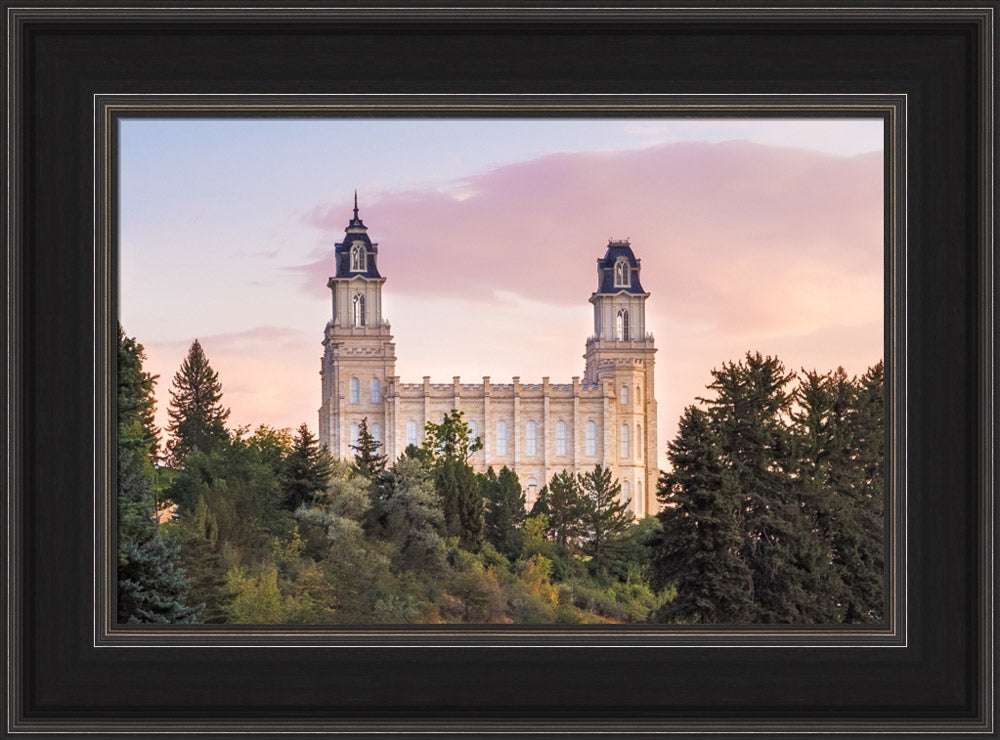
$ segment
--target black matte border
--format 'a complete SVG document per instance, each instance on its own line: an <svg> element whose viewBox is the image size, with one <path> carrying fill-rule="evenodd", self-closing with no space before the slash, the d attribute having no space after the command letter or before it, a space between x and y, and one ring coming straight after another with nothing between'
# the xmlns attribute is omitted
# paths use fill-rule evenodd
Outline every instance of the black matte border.
<svg viewBox="0 0 1000 740"><path fill-rule="evenodd" d="M33 4L25 11L7 3L8 61L7 365L5 606L8 731L42 733L236 733L485 732L722 733L993 733L994 647L993 359L994 0L941 9L931 5L848 3L837 8L676 6L648 2L630 10L509 7L505 9L331 9L318 3L299 13L259 3L235 12L143 3L143 10ZM95 301L108 302L94 273L94 94L177 93L328 93L372 95L517 93L906 95L908 116L906 387L900 390L907 409L908 631L906 647L487 648L483 647L298 649L289 647L94 648L92 541L95 443L104 432L95 403Z"/></svg>

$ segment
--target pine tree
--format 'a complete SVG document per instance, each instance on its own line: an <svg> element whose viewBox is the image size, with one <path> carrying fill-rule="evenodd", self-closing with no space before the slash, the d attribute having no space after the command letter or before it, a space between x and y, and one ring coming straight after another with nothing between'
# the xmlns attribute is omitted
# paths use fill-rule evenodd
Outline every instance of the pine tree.
<svg viewBox="0 0 1000 740"><path fill-rule="evenodd" d="M627 502L620 500L621 483L613 478L611 470L597 464L592 471L579 475L578 479L585 503L581 521L587 549L599 565L606 549L615 537L625 532L634 519Z"/></svg>
<svg viewBox="0 0 1000 740"><path fill-rule="evenodd" d="M435 489L441 500L444 516L446 534L459 538L460 544L467 549L477 551L483 542L484 531L484 504L476 475L467 461L472 454L482 447L482 438L473 438L461 411L453 409L437 425L429 421L425 427L425 439L420 453L415 453L420 459L429 460L434 472Z"/></svg>
<svg viewBox="0 0 1000 740"><path fill-rule="evenodd" d="M387 457L378 453L382 445L370 433L367 426L367 416L360 421L358 443L350 447L355 451L354 470L373 481L386 469Z"/></svg>
<svg viewBox="0 0 1000 740"><path fill-rule="evenodd" d="M321 449L316 439L311 433L307 425L302 423L292 441L292 451L284 460L280 478L282 493L282 503L284 508L294 511L300 506L311 503L318 492L323 491L327 486L331 473L331 460L325 447Z"/></svg>
<svg viewBox="0 0 1000 740"><path fill-rule="evenodd" d="M158 377L144 371L142 365L146 358L144 347L134 339L126 336L123 327L119 324L119 345L117 357L119 442L125 441L129 444L144 443L153 459L157 458L160 435L160 431L155 423L155 384ZM133 434L129 429L134 421L138 421L141 434Z"/></svg>
<svg viewBox="0 0 1000 740"><path fill-rule="evenodd" d="M505 465L498 475L490 467L486 474L478 476L481 494L485 502L485 533L487 540L493 544L497 550L512 559L519 555L521 550L521 528L525 520L526 510L525 496L516 474Z"/></svg>
<svg viewBox="0 0 1000 740"><path fill-rule="evenodd" d="M581 534L583 526L582 520L587 506L579 481L572 473L564 470L555 474L539 496L540 505L536 505L537 509L532 509L532 514L543 513L547 514L552 540L566 550Z"/></svg>
<svg viewBox="0 0 1000 740"><path fill-rule="evenodd" d="M157 433L152 423L154 377L142 370L143 350L139 342L127 337L120 327L118 353L118 410L117 499L118 521L118 594L117 619L124 623L187 623L195 620L201 607L187 607L187 584L183 571L174 564L178 549L167 543L159 533L155 518L153 490L154 482L153 458Z"/></svg>
<svg viewBox="0 0 1000 740"><path fill-rule="evenodd" d="M173 378L170 407L168 411L170 422L168 429L172 437L167 446L172 465L180 467L191 453L198 452L209 452L220 442L227 438L225 424L230 412L221 406L222 390L218 375L211 367L197 338L192 344L180 368Z"/></svg>
<svg viewBox="0 0 1000 740"><path fill-rule="evenodd" d="M657 495L663 507L658 517L663 526L653 551L652 582L657 589L673 585L676 589L676 597L662 607L657 616L658 620L668 622L730 624L749 622L752 616L751 573L741 557L742 536L737 522L743 498L723 464L718 443L706 413L694 406L686 408L681 418L676 439L667 445L671 471L661 475Z"/></svg>
<svg viewBox="0 0 1000 740"><path fill-rule="evenodd" d="M810 531L811 520L803 511L803 490L792 476L796 463L788 421L793 397L786 387L796 375L786 372L779 359L749 352L743 361L723 364L721 369L712 371L714 380L708 387L716 393L714 398L702 399L708 406L709 417L718 437L722 460L742 498L738 521L744 538L740 555L752 573L751 592L754 604L753 622L766 623L812 623L826 621L822 603L828 585L824 546Z"/></svg>

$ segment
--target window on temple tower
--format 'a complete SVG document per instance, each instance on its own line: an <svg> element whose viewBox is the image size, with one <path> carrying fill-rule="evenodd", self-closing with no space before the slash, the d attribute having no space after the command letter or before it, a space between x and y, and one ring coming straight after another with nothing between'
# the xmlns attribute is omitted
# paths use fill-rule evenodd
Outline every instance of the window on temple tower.
<svg viewBox="0 0 1000 740"><path fill-rule="evenodd" d="M382 441L382 428L379 423L375 423L372 427L371 434L375 441L381 443Z"/></svg>
<svg viewBox="0 0 1000 740"><path fill-rule="evenodd" d="M568 427L565 421L560 420L556 424L555 428L556 446L556 455L568 455Z"/></svg>
<svg viewBox="0 0 1000 740"><path fill-rule="evenodd" d="M505 456L507 453L507 425L505 421L498 421L496 425L496 430L495 451L497 456Z"/></svg>
<svg viewBox="0 0 1000 740"><path fill-rule="evenodd" d="M620 309L617 314L616 325L616 339L620 341L626 340L630 340L629 310L625 309Z"/></svg>
<svg viewBox="0 0 1000 740"><path fill-rule="evenodd" d="M380 382L378 378L372 378L370 386L370 398L372 403L380 403Z"/></svg>
<svg viewBox="0 0 1000 740"><path fill-rule="evenodd" d="M350 441L349 443L352 448L358 447L360 436L360 428L359 424L350 424Z"/></svg>
<svg viewBox="0 0 1000 740"><path fill-rule="evenodd" d="M628 263L625 259L620 259L616 262L615 269L615 287L630 287L630 267Z"/></svg>
<svg viewBox="0 0 1000 740"><path fill-rule="evenodd" d="M526 454L531 455L537 455L538 448L537 423L532 421L529 421L526 426Z"/></svg>
<svg viewBox="0 0 1000 740"><path fill-rule="evenodd" d="M418 445L418 439L417 432L418 434L417 422L413 420L409 420L406 425L406 437L408 445Z"/></svg>
<svg viewBox="0 0 1000 740"><path fill-rule="evenodd" d="M623 481L621 485L621 491L624 502L628 503L631 501L630 488L628 481Z"/></svg>
<svg viewBox="0 0 1000 740"><path fill-rule="evenodd" d="M353 301L353 322L355 327L362 327L366 325L365 296L361 294L355 294Z"/></svg>
<svg viewBox="0 0 1000 740"><path fill-rule="evenodd" d="M627 458L629 454L629 428L627 424L623 424L621 430L621 458Z"/></svg>
<svg viewBox="0 0 1000 740"><path fill-rule="evenodd" d="M351 271L357 272L360 271L366 271L366 253L363 245L359 244L355 244L352 248L351 253Z"/></svg>
<svg viewBox="0 0 1000 740"><path fill-rule="evenodd" d="M350 403L355 404L359 403L360 399L360 384L358 378L351 378L349 391Z"/></svg>
<svg viewBox="0 0 1000 740"><path fill-rule="evenodd" d="M585 454L589 456L596 456L597 452L597 432L596 423L593 421L587 421L585 428Z"/></svg>
<svg viewBox="0 0 1000 740"><path fill-rule="evenodd" d="M622 386L621 391L621 402L623 405L627 405L629 401L629 391L628 386Z"/></svg>
<svg viewBox="0 0 1000 740"><path fill-rule="evenodd" d="M478 423L474 420L469 420L469 439L470 443L475 441L479 434L478 427Z"/></svg>

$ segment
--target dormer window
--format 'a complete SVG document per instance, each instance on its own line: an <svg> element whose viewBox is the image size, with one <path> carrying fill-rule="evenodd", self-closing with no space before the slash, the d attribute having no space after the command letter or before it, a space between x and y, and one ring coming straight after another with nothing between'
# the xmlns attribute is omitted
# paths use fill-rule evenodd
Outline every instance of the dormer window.
<svg viewBox="0 0 1000 740"><path fill-rule="evenodd" d="M621 257L615 264L615 278L614 283L615 287L630 287L631 283L630 274L630 266L627 260Z"/></svg>
<svg viewBox="0 0 1000 740"><path fill-rule="evenodd" d="M367 270L366 263L366 252L363 244L355 243L351 250L351 272L363 272Z"/></svg>

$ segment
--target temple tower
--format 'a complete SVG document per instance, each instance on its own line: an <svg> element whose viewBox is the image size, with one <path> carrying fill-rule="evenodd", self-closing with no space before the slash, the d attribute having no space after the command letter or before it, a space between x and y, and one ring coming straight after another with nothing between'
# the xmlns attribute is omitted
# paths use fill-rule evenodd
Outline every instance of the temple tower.
<svg viewBox="0 0 1000 740"><path fill-rule="evenodd" d="M389 323L382 318L381 288L386 279L377 271L378 244L371 241L359 213L356 192L353 217L347 225L343 242L335 244L335 274L327 282L332 294L332 317L325 327L321 365L322 404L319 413L319 442L327 445L334 458L351 459L361 420L366 418L369 431L379 441L384 440L386 427L384 398L387 380L393 377L395 369L395 351Z"/></svg>
<svg viewBox="0 0 1000 740"><path fill-rule="evenodd" d="M658 509L655 496L658 470L657 466L656 405L654 390L654 339L645 329L645 302L649 296L640 284L641 261L636 258L627 240L611 240L604 256L598 260L598 288L589 299L594 307L594 334L587 340L585 356L585 383L598 385L605 390L605 405L603 426L605 459L615 465L622 484L622 496L634 502L634 511L654 512Z"/></svg>

